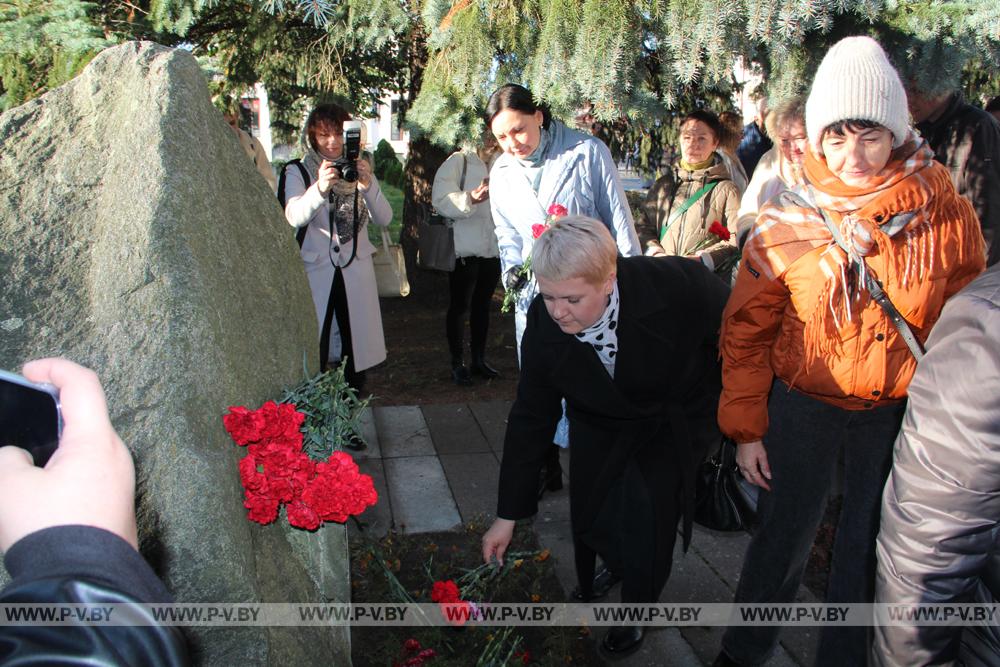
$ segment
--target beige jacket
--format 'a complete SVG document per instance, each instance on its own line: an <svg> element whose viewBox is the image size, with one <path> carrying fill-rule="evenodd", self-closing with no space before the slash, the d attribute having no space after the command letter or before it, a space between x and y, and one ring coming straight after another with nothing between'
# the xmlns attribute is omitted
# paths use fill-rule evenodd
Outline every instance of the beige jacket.
<svg viewBox="0 0 1000 667"><path fill-rule="evenodd" d="M643 206L643 222L641 236L647 247L658 242L668 255L700 256L709 268L713 268L736 251L735 240L737 214L740 203L740 192L731 179L729 170L722 159L716 155L714 164L706 169L689 171L675 165L671 172L657 180L649 191ZM704 195L681 216L670 223L675 211L704 185L713 181L719 182L712 191ZM718 222L733 234L728 241L722 241L708 231L713 222Z"/></svg>
<svg viewBox="0 0 1000 667"><path fill-rule="evenodd" d="M452 154L438 169L435 175L432 191L432 203L438 213L451 221L454 232L455 251L456 257L479 257L492 258L500 256L489 202L472 203L471 191L478 187L489 174L489 168L474 151L459 151ZM461 182L464 155L466 171L464 189Z"/></svg>

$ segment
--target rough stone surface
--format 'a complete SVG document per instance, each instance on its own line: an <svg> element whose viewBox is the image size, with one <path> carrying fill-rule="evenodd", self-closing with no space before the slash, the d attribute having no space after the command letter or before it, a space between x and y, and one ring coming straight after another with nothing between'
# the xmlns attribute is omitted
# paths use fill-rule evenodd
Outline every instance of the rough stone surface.
<svg viewBox="0 0 1000 667"><path fill-rule="evenodd" d="M281 525L260 527L246 520L236 465L243 452L226 436L220 417L228 405L256 406L302 378L304 361L317 368L316 321L303 268L276 200L210 102L205 78L191 54L146 43L128 43L101 53L80 76L64 86L0 116L0 367L17 370L28 358L63 355L95 369L105 383L114 424L136 458L141 549L178 598L185 602L348 599L345 529L334 525L289 539ZM304 643L281 629L191 629L195 659L202 664L302 664L337 661L347 645L346 633L318 632Z"/></svg>

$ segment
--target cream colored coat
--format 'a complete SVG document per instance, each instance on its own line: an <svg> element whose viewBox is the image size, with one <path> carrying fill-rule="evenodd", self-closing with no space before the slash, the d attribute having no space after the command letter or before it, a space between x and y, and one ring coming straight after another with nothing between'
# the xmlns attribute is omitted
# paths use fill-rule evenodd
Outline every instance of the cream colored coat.
<svg viewBox="0 0 1000 667"><path fill-rule="evenodd" d="M460 151L452 154L439 168L435 175L432 192L432 203L439 214L452 221L456 257L480 257L493 258L499 255L498 246L489 202L472 203L471 192L489 175L488 167L474 151ZM461 183L464 154L466 169L464 188Z"/></svg>
<svg viewBox="0 0 1000 667"><path fill-rule="evenodd" d="M306 190L299 169L290 168L286 170L286 218L293 227L307 226L307 232L300 252L308 277L320 328L322 328L334 275L334 261L339 266L346 265L351 258L353 242L341 244L335 227L331 238L328 221L329 211L328 198L319 192L316 175L312 175L312 185ZM380 363L387 358L372 257L376 249L368 239L367 224L358 229L357 257L347 267L342 269L352 333L353 356L356 370L364 370ZM361 193L358 205L367 207L375 224L385 227L391 223L393 212L373 174L370 187ZM335 317L331 330L330 361L336 361L342 357Z"/></svg>

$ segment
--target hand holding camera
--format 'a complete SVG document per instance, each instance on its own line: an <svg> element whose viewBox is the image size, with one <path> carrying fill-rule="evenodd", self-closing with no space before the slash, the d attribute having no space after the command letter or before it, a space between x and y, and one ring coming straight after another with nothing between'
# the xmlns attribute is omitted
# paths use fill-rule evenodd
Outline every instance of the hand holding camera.
<svg viewBox="0 0 1000 667"><path fill-rule="evenodd" d="M49 383L58 389L64 425L58 448L44 468L36 467L28 451L14 446L0 447L0 550L6 551L21 538L42 529L62 525L86 525L105 529L121 537L135 547L137 542L134 508L134 469L131 456L112 427L100 381L94 372L65 359L43 359L25 364L23 371L25 378L36 383Z"/></svg>

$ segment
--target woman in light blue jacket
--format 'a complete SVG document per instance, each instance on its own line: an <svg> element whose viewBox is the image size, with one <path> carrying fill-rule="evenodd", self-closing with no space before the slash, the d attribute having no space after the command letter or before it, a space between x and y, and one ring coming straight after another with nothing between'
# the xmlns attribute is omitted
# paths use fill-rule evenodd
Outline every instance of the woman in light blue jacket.
<svg viewBox="0 0 1000 667"><path fill-rule="evenodd" d="M551 207L559 204L568 215L582 215L599 220L607 226L622 256L642 255L633 219L615 163L607 146L597 138L574 130L551 118L548 109L535 102L530 91L519 85L508 83L493 93L486 106L485 118L487 126L494 134L503 153L495 162L490 174L490 202L499 248L504 288L517 293L514 310L518 355L528 307L538 292L534 279L522 277L521 269L531 252L534 226L545 224ZM558 449L553 447L540 484L540 492L562 488ZM563 446L568 445L568 423L564 417L557 428L555 442Z"/></svg>
<svg viewBox="0 0 1000 667"><path fill-rule="evenodd" d="M495 92L486 104L486 122L496 137L503 153L494 164L490 176L490 201L498 241L505 287L510 289L530 252L533 243L532 226L546 223L549 208L556 203L565 208L568 215L583 215L600 220L608 227L622 256L642 255L632 216L615 163L607 146L597 138L574 130L553 119L545 107L536 103L527 88L514 84L507 84ZM515 311L518 348L524 327L526 309L538 291L533 280L519 294Z"/></svg>

